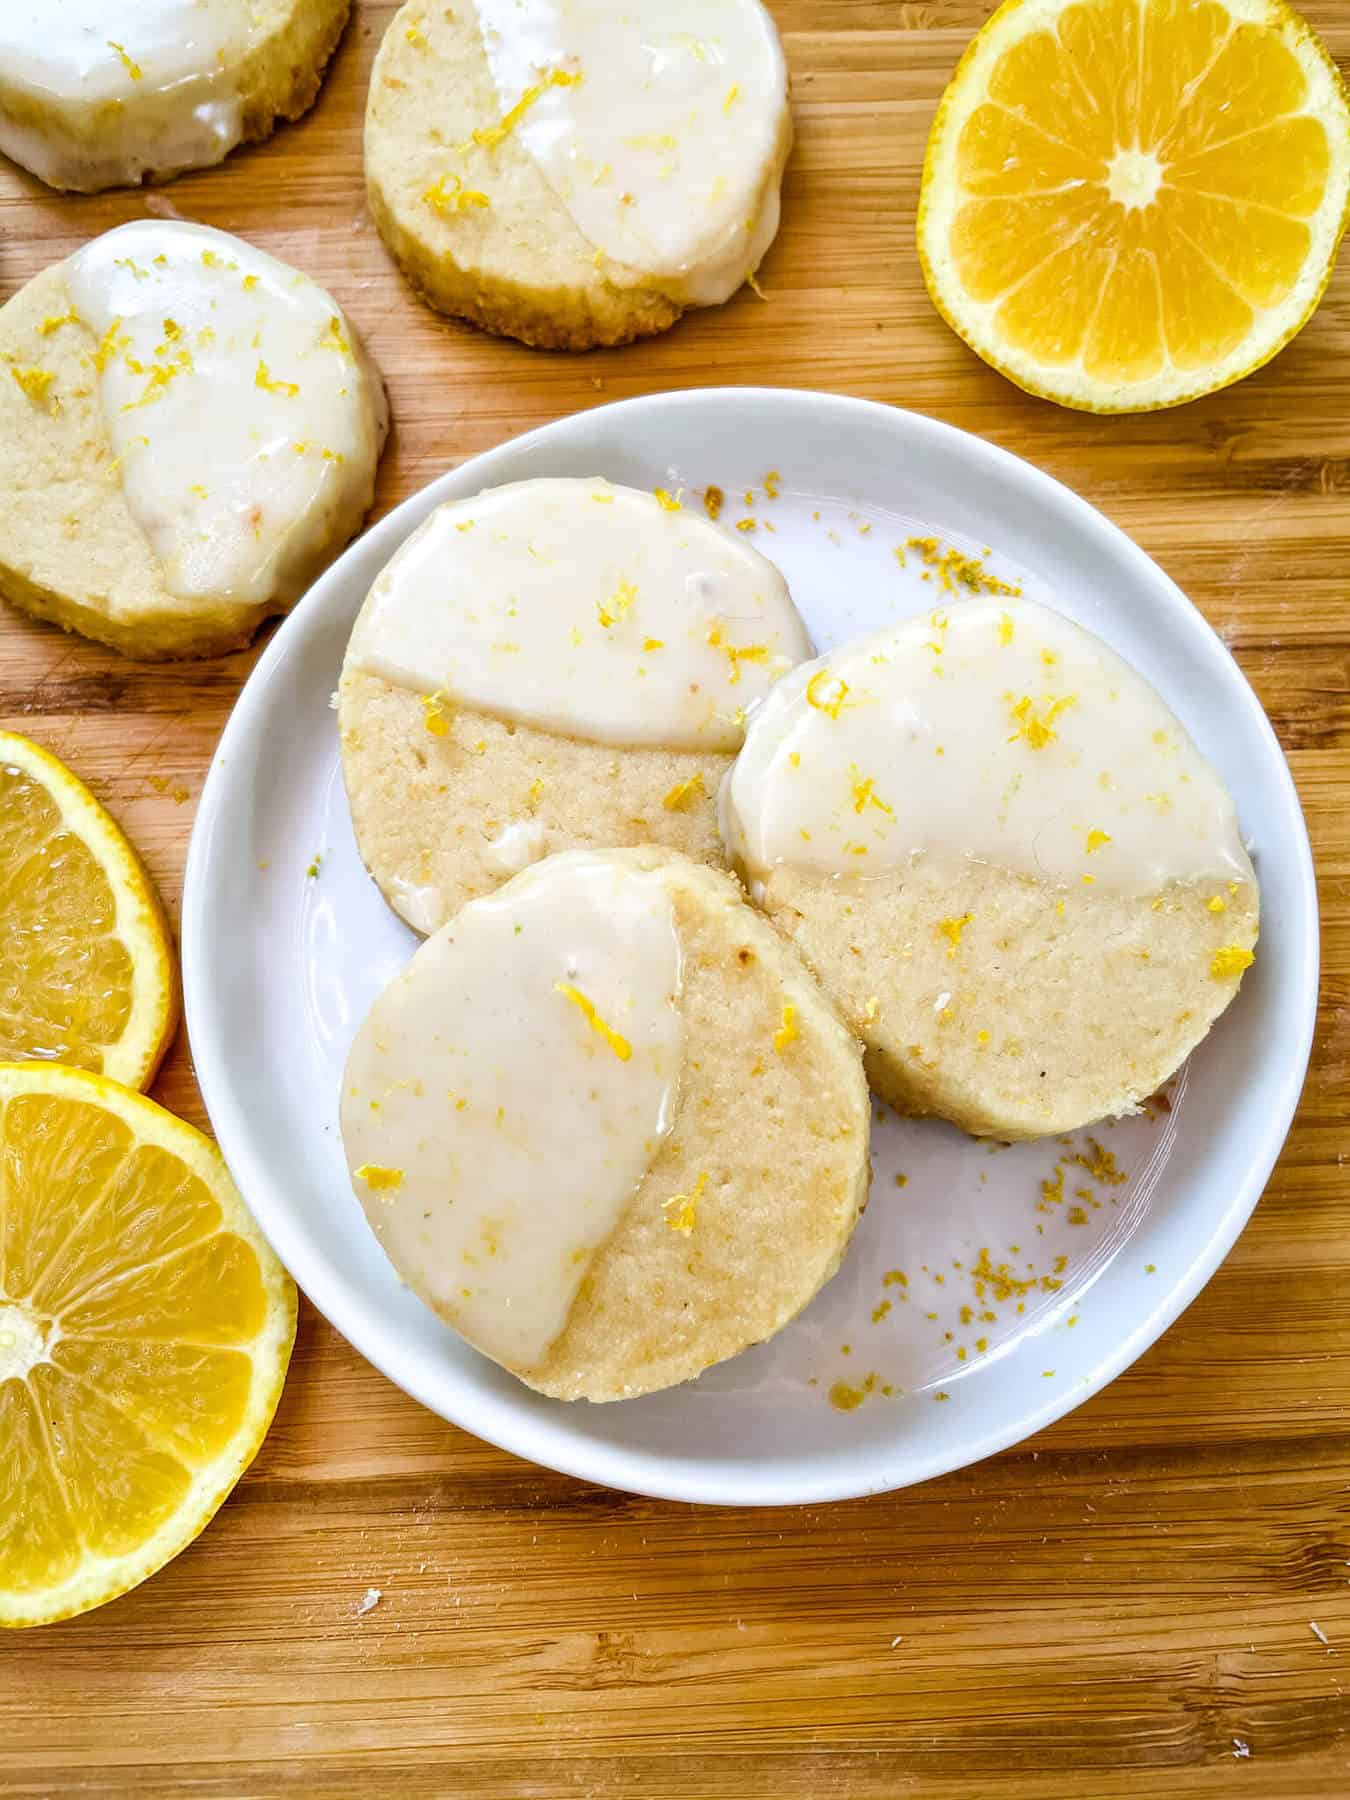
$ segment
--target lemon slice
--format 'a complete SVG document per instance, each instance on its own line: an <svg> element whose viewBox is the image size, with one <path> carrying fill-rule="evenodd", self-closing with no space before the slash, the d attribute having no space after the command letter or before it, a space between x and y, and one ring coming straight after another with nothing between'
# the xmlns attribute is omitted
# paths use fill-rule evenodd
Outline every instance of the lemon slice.
<svg viewBox="0 0 1350 1800"><path fill-rule="evenodd" d="M214 1143L146 1098L96 1074L44 1063L0 1064L0 1626L31 1626L79 1613L119 1595L151 1574L199 1533L258 1450L278 1401L296 1329L295 1287L249 1218Z"/></svg>
<svg viewBox="0 0 1350 1800"><path fill-rule="evenodd" d="M0 896L5 926L0 938L0 1060L44 1060L87 1068L138 1088L149 1084L177 1025L177 999L173 952L164 917L150 880L117 825L89 791L60 761L24 737L0 731Z"/></svg>
<svg viewBox="0 0 1350 1800"><path fill-rule="evenodd" d="M1308 26L1281 0L1006 0L967 49L942 102L928 144L918 222L919 249L929 290L941 314L982 358L1033 393L1088 411L1136 411L1177 404L1234 382L1266 362L1307 323L1325 287L1345 224L1350 180L1350 106L1335 65Z"/></svg>

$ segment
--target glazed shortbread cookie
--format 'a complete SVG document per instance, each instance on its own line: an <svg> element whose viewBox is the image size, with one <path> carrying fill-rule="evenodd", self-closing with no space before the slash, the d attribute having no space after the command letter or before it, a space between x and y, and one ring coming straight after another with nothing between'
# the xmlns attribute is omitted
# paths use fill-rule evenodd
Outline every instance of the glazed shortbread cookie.
<svg viewBox="0 0 1350 1800"><path fill-rule="evenodd" d="M1067 1130L1098 1118L1132 1112L1170 1076L1234 996L1258 933L1258 888L1227 790L1156 693L1097 639L1038 604L971 602L906 623L792 672L759 712L722 794L723 834L752 894L797 946L864 1045L872 1085L902 1111L939 1114L975 1133L1012 1140Z"/></svg>
<svg viewBox="0 0 1350 1800"><path fill-rule="evenodd" d="M679 505L678 499L592 480L556 479L513 484L437 508L378 577L353 630L340 683L339 714L344 774L360 852L386 898L414 929L430 933L470 901L553 850L655 843L721 865L715 803L718 782L741 744L746 716L780 675L812 651L779 572L747 544Z"/></svg>
<svg viewBox="0 0 1350 1800"><path fill-rule="evenodd" d="M0 310L0 594L19 607L135 656L151 658L214 654L244 644L263 618L286 609L358 528L369 505L387 420L382 383L333 298L306 277L234 237L194 225L146 220L110 232L37 277Z"/></svg>
<svg viewBox="0 0 1350 1800"><path fill-rule="evenodd" d="M759 0L641 0L616 8L598 0L467 0L453 8L412 0L394 16L372 73L365 140L367 191L382 236L410 281L433 306L534 345L575 350L624 342L665 329L689 307L721 303L752 276L778 230L780 179L792 140L785 67L774 24Z"/></svg>
<svg viewBox="0 0 1350 1800"><path fill-rule="evenodd" d="M0 150L54 187L88 192L152 180L219 163L236 145L268 136L279 119L295 119L311 105L350 8L348 0L109 0L5 0L0 7Z"/></svg>
<svg viewBox="0 0 1350 1800"><path fill-rule="evenodd" d="M616 1400L675 1384L777 1332L836 1271L866 1197L869 1106L858 1050L791 949L746 904L731 877L654 849L555 856L461 913L427 942L377 1001L355 1039L344 1078L341 1130L357 1196L401 1279L476 1347L541 1391L565 1399Z"/></svg>

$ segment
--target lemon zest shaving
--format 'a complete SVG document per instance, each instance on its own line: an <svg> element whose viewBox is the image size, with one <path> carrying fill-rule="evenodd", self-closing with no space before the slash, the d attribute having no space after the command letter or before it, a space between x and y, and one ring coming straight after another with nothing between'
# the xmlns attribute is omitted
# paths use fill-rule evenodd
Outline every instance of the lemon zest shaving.
<svg viewBox="0 0 1350 1800"><path fill-rule="evenodd" d="M1122 1185L1128 1178L1127 1173L1120 1169L1113 1153L1107 1149L1095 1138L1089 1137L1088 1144L1091 1155L1080 1152L1073 1153L1067 1160L1072 1164L1084 1168L1092 1179L1106 1185Z"/></svg>
<svg viewBox="0 0 1350 1800"><path fill-rule="evenodd" d="M491 205L488 196L481 191L465 188L459 175L451 173L441 176L422 196L425 203L444 216L461 213L473 208L486 208ZM455 185L446 188L447 180Z"/></svg>
<svg viewBox="0 0 1350 1800"><path fill-rule="evenodd" d="M27 397L36 405L47 406L49 402L49 391L56 377L52 371L36 367L22 368L11 364L9 374ZM55 396L50 396L51 405L55 407Z"/></svg>
<svg viewBox="0 0 1350 1800"><path fill-rule="evenodd" d="M420 700L423 711L423 724L428 733L437 737L445 737L449 731L449 719L445 697L440 691L421 695Z"/></svg>
<svg viewBox="0 0 1350 1800"><path fill-rule="evenodd" d="M894 817L894 810L874 792L874 779L870 777L863 779L855 763L851 768L854 779L851 788L854 800L854 812L860 815L870 806L874 807L890 817Z"/></svg>
<svg viewBox="0 0 1350 1800"><path fill-rule="evenodd" d="M827 669L819 669L811 678L807 686L805 696L811 706L837 720L845 706L849 689L848 683L840 677L833 676ZM821 698L824 687L832 687L834 691L829 699Z"/></svg>
<svg viewBox="0 0 1350 1800"><path fill-rule="evenodd" d="M793 1042L797 1040L800 1034L796 1023L797 1011L796 1006L786 1002L782 1008L782 1022L773 1039L775 1052L780 1054Z"/></svg>
<svg viewBox="0 0 1350 1800"><path fill-rule="evenodd" d="M666 1222L670 1229L687 1236L693 1233L696 1221L697 1206L707 1184L708 1176L706 1172L701 1172L692 1192L687 1194L676 1193L662 1203L662 1208L669 1213ZM678 1206L679 1210L675 1213L668 1210Z"/></svg>
<svg viewBox="0 0 1350 1800"><path fill-rule="evenodd" d="M1067 696L1044 703L1044 716L1037 715L1031 696L1024 695L1010 706L1010 718L1017 728L1006 740L1011 743L1021 738L1034 750L1042 749L1057 737L1054 722L1062 712L1075 703L1075 696Z"/></svg>
<svg viewBox="0 0 1350 1800"><path fill-rule="evenodd" d="M1110 834L1100 829L1094 828L1086 832L1085 853L1089 855L1113 841Z"/></svg>
<svg viewBox="0 0 1350 1800"><path fill-rule="evenodd" d="M454 147L461 154L475 144L484 149L494 148L503 141L548 88L576 86L582 81L582 74L557 68L548 72L542 81L527 88L513 107L495 124L489 127L474 129L469 140Z"/></svg>
<svg viewBox="0 0 1350 1800"><path fill-rule="evenodd" d="M319 348L331 350L341 355L351 356L350 342L343 329L343 323L339 315L331 316L323 334L319 340Z"/></svg>
<svg viewBox="0 0 1350 1800"><path fill-rule="evenodd" d="M766 645L737 646L726 641L719 623L714 622L707 634L706 641L713 648L721 649L728 659L730 666L730 685L737 685L741 679L739 665L742 661L767 664L770 659L770 648Z"/></svg>
<svg viewBox="0 0 1350 1800"><path fill-rule="evenodd" d="M964 928L974 917L969 911L957 917L951 917L939 921L937 928L939 934L948 940L949 947L947 951L948 958L954 958L959 947Z"/></svg>
<svg viewBox="0 0 1350 1800"><path fill-rule="evenodd" d="M988 573L981 559L969 556L934 536L912 536L906 540L905 548L916 550L929 576L936 575L938 584L944 592L955 593L963 590L971 594L1020 596L1022 589Z"/></svg>
<svg viewBox="0 0 1350 1800"><path fill-rule="evenodd" d="M110 39L105 40L107 44L117 55L124 69L133 81L141 81L143 72L139 64L131 57L122 44Z"/></svg>
<svg viewBox="0 0 1350 1800"><path fill-rule="evenodd" d="M654 495L663 511L676 512L682 510L681 502L684 489L680 488L674 496L663 488L655 488Z"/></svg>
<svg viewBox="0 0 1350 1800"><path fill-rule="evenodd" d="M695 799L707 793L702 772L697 770L692 777L675 785L667 792L662 801L663 809L673 812L687 811Z"/></svg>
<svg viewBox="0 0 1350 1800"><path fill-rule="evenodd" d="M260 359L255 374L255 387L268 392L294 397L300 392L299 387L297 383L281 380L275 380L271 377L265 362Z"/></svg>
<svg viewBox="0 0 1350 1800"><path fill-rule="evenodd" d="M636 601L638 593L637 587L622 578L615 592L607 601L598 603L597 608L600 623L602 627L609 628L626 618Z"/></svg>
<svg viewBox="0 0 1350 1800"><path fill-rule="evenodd" d="M1219 980L1238 976L1255 961L1254 954L1249 950L1237 945L1226 945L1216 950L1211 961L1210 972L1212 978Z"/></svg>
<svg viewBox="0 0 1350 1800"><path fill-rule="evenodd" d="M396 1192L401 1186L404 1179L404 1172L400 1169L371 1164L363 1164L355 1171L357 1178L362 1180L375 1192Z"/></svg>
<svg viewBox="0 0 1350 1800"><path fill-rule="evenodd" d="M570 983L556 982L553 986L580 1011L591 1029L604 1039L620 1061L626 1062L631 1059L632 1052L630 1043L606 1023L586 995Z"/></svg>

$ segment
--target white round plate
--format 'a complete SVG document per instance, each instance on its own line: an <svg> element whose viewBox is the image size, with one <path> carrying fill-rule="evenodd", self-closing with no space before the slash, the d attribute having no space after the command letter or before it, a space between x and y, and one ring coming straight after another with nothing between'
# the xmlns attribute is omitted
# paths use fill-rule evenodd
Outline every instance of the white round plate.
<svg viewBox="0 0 1350 1800"><path fill-rule="evenodd" d="M197 1075L219 1142L258 1221L306 1293L352 1344L409 1393L447 1419L517 1454L594 1481L676 1499L729 1503L810 1503L898 1487L965 1465L1025 1437L1094 1393L1142 1352L1202 1288L1248 1219L1289 1127L1310 1049L1317 979L1317 913L1309 847L1293 784L1270 726L1234 662L1198 612L1146 556L1080 498L1001 450L927 418L853 399L791 391L728 389L669 394L608 406L538 430L447 473L371 529L314 587L269 643L224 732L203 793L188 860L182 927L186 1011ZM683 490L692 507L710 483L724 490L723 526L754 517L756 545L779 563L821 649L920 609L961 604L933 564L947 546L980 556L988 570L1095 630L1159 688L1235 792L1264 890L1260 953L1236 1001L1163 1098L1140 1117L1064 1139L1003 1149L877 1109L872 1198L840 1273L783 1334L677 1389L627 1403L563 1405L539 1396L472 1351L397 1281L351 1193L336 1123L340 1077L349 1042L369 1003L416 946L364 873L351 834L330 704L350 627L376 573L434 506L494 484L551 474Z"/></svg>

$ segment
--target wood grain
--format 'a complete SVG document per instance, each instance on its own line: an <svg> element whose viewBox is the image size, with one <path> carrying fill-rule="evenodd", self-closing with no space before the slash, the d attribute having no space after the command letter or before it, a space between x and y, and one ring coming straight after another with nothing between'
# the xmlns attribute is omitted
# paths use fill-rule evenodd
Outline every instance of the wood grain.
<svg viewBox="0 0 1350 1800"><path fill-rule="evenodd" d="M929 308L911 242L923 147L943 82L987 9L981 0L774 0L793 71L798 132L781 235L762 272L767 305L746 294L646 345L573 359L494 342L423 310L392 271L362 205L359 126L370 60L392 5L360 5L315 111L269 144L157 192L68 199L0 167L0 295L111 224L167 209L247 235L329 284L360 325L389 382L396 424L378 492L382 511L449 465L553 416L641 392L724 382L826 387L907 405L987 436L1068 481L1135 536L1189 592L1231 644L1291 754L1323 883L1325 980L1312 1069L1296 1128L1251 1226L1205 1293L1155 1349L1110 1389L1028 1445L918 1490L820 1510L701 1510L616 1495L529 1467L441 1424L370 1369L309 1309L277 1424L252 1471L204 1537L155 1580L97 1615L0 1643L0 1793L64 1794L585 1796L1021 1800L1258 1795L1264 1800L1343 1800L1350 1791L1350 1429L1350 1182L1346 1109L1350 1064L1350 268L1342 267L1311 326L1271 367L1232 391L1172 413L1102 422L1028 399L972 358ZM172 672L139 666L6 613L0 621L0 718L66 756L125 821L176 913L188 829L212 746L253 655ZM179 1040L156 1092L200 1122L187 1043ZM1344 0L1308 0L1307 14L1345 66L1350 22Z"/></svg>

